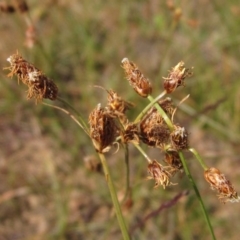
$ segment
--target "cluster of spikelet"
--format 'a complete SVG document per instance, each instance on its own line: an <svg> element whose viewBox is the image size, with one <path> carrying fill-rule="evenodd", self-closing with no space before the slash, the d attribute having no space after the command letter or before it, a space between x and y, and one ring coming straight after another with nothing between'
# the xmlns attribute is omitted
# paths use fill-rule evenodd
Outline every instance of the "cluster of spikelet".
<svg viewBox="0 0 240 240"><path fill-rule="evenodd" d="M155 187L162 185L164 189L166 186L171 185L170 177L174 175L177 172L182 170L182 164L178 154L178 150L183 150L188 148L188 134L185 129L185 128L178 125L173 125L173 129L171 130L165 121L163 116L160 114L155 106L151 107L141 118L138 122L131 122L124 113L134 105L124 100L115 92L111 90L108 93L108 102L106 107L103 107L99 104L91 113L89 117L90 131L90 135L93 141L95 147L98 152L105 152L109 150L111 145L119 138L124 143L131 143L138 144L141 142L149 146L159 148L166 153L164 161L167 163L167 166L163 166L155 160L149 160L148 169L150 175L149 179L155 179ZM125 72L127 79L134 90L142 97L146 98L152 93L152 86L149 80L142 73L134 63L129 61L126 57L122 61L122 66ZM169 93L173 91L184 83L184 79L192 74L191 73L190 69L183 68L185 63L181 62L169 72L169 76L165 79L164 84L165 90ZM168 117L171 118L174 111L174 107L170 98L166 98L157 103L163 110Z"/></svg>
<svg viewBox="0 0 240 240"><path fill-rule="evenodd" d="M170 179L175 173L183 170L183 164L178 152L189 149L188 138L188 134L185 128L177 124L173 124L173 116L176 110L170 98L161 99L145 111L137 121L130 121L126 115L126 111L134 107L132 103L126 101L113 90L107 90L107 103L105 107L100 104L89 114L89 135L97 152L102 153L108 152L113 144L121 142L125 144L131 143L138 146L142 143L152 147L159 148L164 154L164 159L165 165L159 163L158 161L147 158L148 164L149 179L155 180L155 187L161 186L164 188L173 184ZM56 100L58 93L58 89L52 80L47 77L39 70L34 66L25 60L17 53L8 58L11 67L6 68L10 70L9 77L16 75L21 82L28 86L27 98L34 98L38 101L47 98L51 100ZM217 168L204 168L204 175L206 180L210 185L212 189L217 191L219 199L223 202L229 201L234 202L240 201L238 195L230 182ZM152 86L149 80L142 73L134 63L125 58L122 61L122 66L125 72L126 78L129 82L131 86L140 96L145 98L149 97L152 91ZM163 85L165 93L169 94L175 91L178 87L183 86L186 78L192 76L192 70L185 67L183 62L180 62L170 70L168 76L163 78Z"/></svg>

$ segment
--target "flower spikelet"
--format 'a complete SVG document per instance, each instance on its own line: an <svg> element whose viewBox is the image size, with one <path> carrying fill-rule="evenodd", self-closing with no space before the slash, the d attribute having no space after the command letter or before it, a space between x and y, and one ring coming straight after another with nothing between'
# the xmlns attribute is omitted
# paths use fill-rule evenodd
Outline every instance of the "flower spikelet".
<svg viewBox="0 0 240 240"><path fill-rule="evenodd" d="M152 162L148 164L148 171L150 175L148 178L148 179L152 179L155 180L155 187L153 188L157 188L160 185L162 185L165 190L166 186L172 185L172 183L170 181L171 174L166 169L166 167L165 167L159 163L155 160L152 161Z"/></svg>
<svg viewBox="0 0 240 240"><path fill-rule="evenodd" d="M178 151L179 150L183 150L187 148L188 148L188 134L184 127L179 127L181 126L174 125L174 129L170 136L172 145L174 149Z"/></svg>
<svg viewBox="0 0 240 240"><path fill-rule="evenodd" d="M36 101L44 99L42 98L47 98L51 100L55 100L57 97L58 93L58 89L56 85L52 80L47 77L38 69L33 65L29 63L24 59L17 53L8 58L7 60L10 64L10 67L9 67L5 69L11 70L7 77L13 77L11 76L17 75L18 79L18 83L20 81L26 85L28 86L28 90L27 97L29 99L34 98L37 100Z"/></svg>
<svg viewBox="0 0 240 240"><path fill-rule="evenodd" d="M134 104L133 104L122 99L116 92L112 90L107 90L108 94L107 101L108 99L107 107L108 111L113 115L119 118L119 119L123 125L127 124L128 121L126 116L125 113L128 110L134 107Z"/></svg>
<svg viewBox="0 0 240 240"><path fill-rule="evenodd" d="M214 190L218 191L219 195L218 196L220 201L224 203L228 201L232 202L236 202L240 201L240 198L239 198L237 193L233 187L230 181L226 179L225 175L221 173L218 169L212 167L212 168L207 169L204 173L204 176L207 182L210 183L211 188Z"/></svg>
<svg viewBox="0 0 240 240"><path fill-rule="evenodd" d="M181 61L174 67L172 69L169 73L169 74L166 78L162 78L164 79L164 89L165 89L167 93L171 93L176 90L177 87L185 85L184 84L185 77L186 78L192 76L192 74L193 74L191 70L184 67L184 63L185 62Z"/></svg>
<svg viewBox="0 0 240 240"><path fill-rule="evenodd" d="M146 97L152 92L152 87L150 82L142 73L134 63L129 61L126 57L122 61L122 66L125 71L126 77L130 84L133 88L140 96L145 98Z"/></svg>
<svg viewBox="0 0 240 240"><path fill-rule="evenodd" d="M108 90L108 99L107 97L108 103L108 107L114 111L121 112L119 113L124 113L135 105L122 99L116 92L112 90Z"/></svg>
<svg viewBox="0 0 240 240"><path fill-rule="evenodd" d="M100 104L90 113L89 117L90 131L90 136L97 151L103 153L109 151L111 145L115 139L117 131L117 128L115 124L114 117L109 114L104 108L102 108Z"/></svg>
<svg viewBox="0 0 240 240"><path fill-rule="evenodd" d="M155 107L152 107L148 112L145 117L141 120L140 125L140 137L142 141L146 144L150 146L163 148L165 143L169 142L170 131L164 120Z"/></svg>

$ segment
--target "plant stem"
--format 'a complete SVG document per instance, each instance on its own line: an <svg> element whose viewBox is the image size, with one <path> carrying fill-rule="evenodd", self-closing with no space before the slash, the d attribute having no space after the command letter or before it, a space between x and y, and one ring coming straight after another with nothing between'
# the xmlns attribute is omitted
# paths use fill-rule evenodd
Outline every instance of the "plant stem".
<svg viewBox="0 0 240 240"><path fill-rule="evenodd" d="M192 152L195 156L205 171L206 170L208 169L208 168L205 163L204 163L202 159L198 153L194 148L189 148L188 150Z"/></svg>
<svg viewBox="0 0 240 240"><path fill-rule="evenodd" d="M151 160L141 147L137 144L134 144L134 145L144 157L147 161L149 163L153 162Z"/></svg>
<svg viewBox="0 0 240 240"><path fill-rule="evenodd" d="M152 97L150 100L149 98L150 102L138 116L135 120L134 123L136 123L141 120L141 119L153 105L159 101L166 93L166 91L164 91L154 99Z"/></svg>
<svg viewBox="0 0 240 240"><path fill-rule="evenodd" d="M122 234L124 240L130 240L130 237L124 220L120 206L117 196L114 184L113 183L110 172L108 166L105 156L101 153L99 153L99 157L100 157L104 172L108 186L109 190L112 200L116 214L118 221Z"/></svg>
<svg viewBox="0 0 240 240"><path fill-rule="evenodd" d="M57 101L58 100L69 107L71 109L76 113L81 123L85 130L85 132L88 128L88 127L84 120L83 119L83 118L79 112L70 104L65 100L63 98L57 97Z"/></svg>
<svg viewBox="0 0 240 240"><path fill-rule="evenodd" d="M212 236L212 239L215 240L217 240L216 239L210 220L207 211L205 207L202 199L198 189L194 180L189 170L184 157L183 153L180 150L179 152L178 151L179 155L180 158L186 174L194 189L196 195L198 199L200 204L206 221Z"/></svg>
<svg viewBox="0 0 240 240"><path fill-rule="evenodd" d="M77 120L75 116L74 116L69 112L65 109L57 106L53 105L43 102L42 104L43 104L50 107L63 111L63 112L71 117L73 121L77 123L80 127L81 128L83 129L85 133L89 136L89 129L87 128L85 129L83 125Z"/></svg>

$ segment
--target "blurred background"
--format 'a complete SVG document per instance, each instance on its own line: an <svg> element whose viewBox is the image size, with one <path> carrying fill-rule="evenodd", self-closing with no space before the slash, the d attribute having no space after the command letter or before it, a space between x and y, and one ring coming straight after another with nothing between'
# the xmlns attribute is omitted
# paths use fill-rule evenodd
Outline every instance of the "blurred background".
<svg viewBox="0 0 240 240"><path fill-rule="evenodd" d="M113 0L71 0L28 0L28 10L17 5L25 1L0 1L0 68L8 67L7 57L17 52L40 69L58 85L60 96L73 105L87 120L90 112L99 103L106 104L106 92L92 86L97 85L114 90L126 100L134 103L136 107L127 114L132 121L148 102L137 95L129 86L121 66L121 60L126 57L135 62L144 74L152 81L154 97L163 91L162 78L167 76L170 69L182 60L187 67L194 67L194 76L186 80L186 86L179 89L170 96L176 103L190 93L190 97L179 108L176 114L175 121L188 129L190 141L190 145L198 151L208 166L219 168L231 181L239 193L240 178L240 70L239 66L240 52L240 1L178 0L174 1L140 0L121 1ZM2 70L0 76L0 240L45 239L65 239L69 240L94 239L122 239L114 213L105 178L99 169L99 161L90 140L72 120L64 113L41 104L35 104L34 100L27 101L25 85L17 83L17 78L7 78L8 70ZM123 212L134 239L198 240L211 238L197 199L189 181L184 174L176 176L173 181L178 184L164 190L161 188L153 189L154 181L147 181L147 163L134 147L130 146L130 176L132 191L131 203L123 205ZM190 169L208 210L217 239L239 239L240 207L238 203L222 204L204 179L202 168L191 154L186 154ZM112 150L107 156L119 197L124 196L126 173L124 162L124 153L121 148L116 154ZM189 191L175 203L152 216L140 226L135 227L162 205L185 191ZM162 154L159 149L144 148L152 158L162 160ZM55 101L54 105L63 106L61 102Z"/></svg>

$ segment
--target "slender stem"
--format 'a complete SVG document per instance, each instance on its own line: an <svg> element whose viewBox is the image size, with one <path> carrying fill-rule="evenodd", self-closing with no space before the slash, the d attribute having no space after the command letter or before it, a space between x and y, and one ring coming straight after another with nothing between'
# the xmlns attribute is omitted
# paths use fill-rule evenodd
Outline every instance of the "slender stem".
<svg viewBox="0 0 240 240"><path fill-rule="evenodd" d="M202 199L198 189L194 180L189 170L184 157L183 153L180 150L179 152L178 151L179 155L180 158L186 174L194 189L196 195L198 199L200 204L206 221L212 236L212 239L215 240L217 240L216 239L210 220L207 211L205 207Z"/></svg>
<svg viewBox="0 0 240 240"><path fill-rule="evenodd" d="M72 110L78 115L80 115L80 113L70 104L64 99L58 96L57 99L57 100L61 102L67 106Z"/></svg>
<svg viewBox="0 0 240 240"><path fill-rule="evenodd" d="M70 104L65 100L63 98L57 97L57 101L58 100L61 102L66 105L76 113L81 123L85 130L89 129L88 128L87 125L83 119L83 118L79 112Z"/></svg>
<svg viewBox="0 0 240 240"><path fill-rule="evenodd" d="M104 155L100 153L99 152L99 157L100 157L104 172L108 186L112 200L116 214L118 221L122 234L124 240L130 240L130 237L124 220L120 206L117 196L114 184L113 183L110 172L108 166L107 162Z"/></svg>
<svg viewBox="0 0 240 240"><path fill-rule="evenodd" d="M71 113L64 109L60 107L53 105L43 102L42 104L43 104L50 107L61 110L62 111L71 117L73 120L75 122L82 128L87 135L89 135L89 132L88 127L86 130L81 123L75 118L76 117L71 114Z"/></svg>
<svg viewBox="0 0 240 240"><path fill-rule="evenodd" d="M149 163L153 162L151 160L141 147L137 144L133 143L134 145L144 157L147 161Z"/></svg>
<svg viewBox="0 0 240 240"><path fill-rule="evenodd" d="M152 101L150 100L151 102L145 107L143 111L141 111L141 112L135 120L134 123L136 123L141 120L141 119L153 105L159 101L165 94L166 96L166 91L164 91L153 100Z"/></svg>
<svg viewBox="0 0 240 240"><path fill-rule="evenodd" d="M195 156L203 168L205 170L209 169L208 168L198 153L194 148L189 148L188 150L192 152Z"/></svg>

